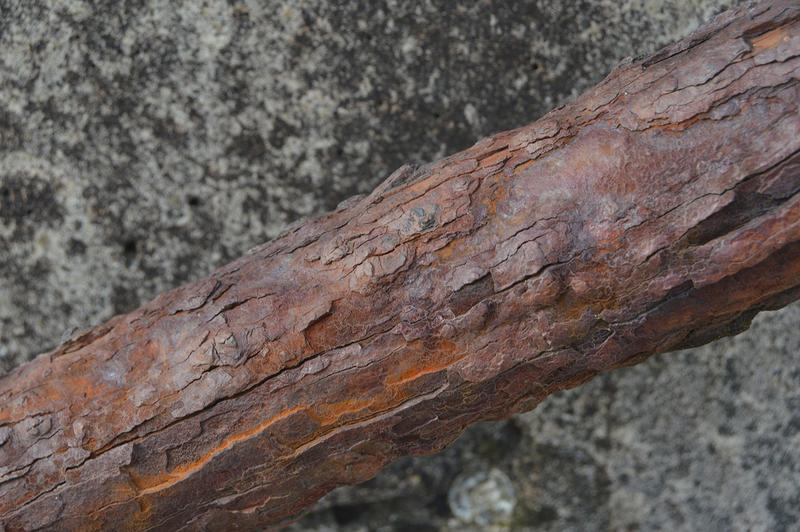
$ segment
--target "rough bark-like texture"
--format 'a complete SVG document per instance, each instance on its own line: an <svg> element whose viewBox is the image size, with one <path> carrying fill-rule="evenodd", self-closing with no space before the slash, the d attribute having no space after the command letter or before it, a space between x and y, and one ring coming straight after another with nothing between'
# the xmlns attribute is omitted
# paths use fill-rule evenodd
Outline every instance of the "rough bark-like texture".
<svg viewBox="0 0 800 532"><path fill-rule="evenodd" d="M757 311L795 300L800 282L800 6L783 0L726 13L685 40L645 60L623 64L596 88L526 128L499 134L443 161L417 168L404 166L369 196L351 200L326 217L298 224L281 237L199 281L166 293L139 309L84 333L1 379L0 515L7 530L111 528L160 529L256 528L288 519L335 486L368 479L394 457L434 452L450 442L470 423L532 408L549 393L584 382L600 371L641 360L650 354L706 342L742 330Z"/></svg>

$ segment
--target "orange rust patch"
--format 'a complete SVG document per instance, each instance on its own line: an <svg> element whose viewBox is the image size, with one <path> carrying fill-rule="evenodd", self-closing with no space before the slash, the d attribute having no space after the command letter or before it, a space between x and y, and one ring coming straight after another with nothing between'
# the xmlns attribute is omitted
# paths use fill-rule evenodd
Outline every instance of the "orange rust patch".
<svg viewBox="0 0 800 532"><path fill-rule="evenodd" d="M438 342L433 348L427 349L418 341L411 344L409 348L415 348L416 356L405 356L398 365L393 366L393 370L384 382L387 386L396 388L404 383L415 380L425 375L435 373L448 368L465 355L457 350L456 345L451 342L443 341Z"/></svg>
<svg viewBox="0 0 800 532"><path fill-rule="evenodd" d="M138 512L132 515L128 520L121 524L120 529L125 532L132 532L145 529L150 522L152 514L152 508L150 503L140 498L138 501L139 508Z"/></svg>
<svg viewBox="0 0 800 532"><path fill-rule="evenodd" d="M391 380L387 379L387 385L395 387L407 382L415 380L425 375L445 370L451 366L455 362L448 359L446 362L429 366L411 368L401 373Z"/></svg>
<svg viewBox="0 0 800 532"><path fill-rule="evenodd" d="M313 420L321 425L329 425L347 414L355 413L375 404L375 398L363 399L351 398L339 402L321 405L317 406L314 413L309 415Z"/></svg>
<svg viewBox="0 0 800 532"><path fill-rule="evenodd" d="M504 161L511 157L511 152L507 149L502 149L496 153L489 156L485 158L480 160L480 167L490 167L496 164Z"/></svg>
<svg viewBox="0 0 800 532"><path fill-rule="evenodd" d="M464 243L466 241L466 237L458 237L450 242L445 246L435 252L435 253L442 262L445 262L452 259L456 251L456 249L461 247ZM459 249L459 254L463 253L463 249Z"/></svg>
<svg viewBox="0 0 800 532"><path fill-rule="evenodd" d="M780 43L787 42L790 40L786 27L779 27L749 40L752 47L752 54L755 55L765 50L777 47Z"/></svg>
<svg viewBox="0 0 800 532"><path fill-rule="evenodd" d="M487 218L493 218L497 212L498 205L507 199L510 191L509 190L509 184L503 181L502 177L499 177L497 182L499 186L491 188L487 199L483 199L480 201L487 206L487 212L486 214ZM503 176L502 172L499 176Z"/></svg>
<svg viewBox="0 0 800 532"><path fill-rule="evenodd" d="M538 158L534 158L526 161L518 165L514 168L514 175L518 175L520 173L525 169L531 166L535 163L537 162Z"/></svg>
<svg viewBox="0 0 800 532"><path fill-rule="evenodd" d="M328 404L318 405L309 413L309 417L321 426L339 424L345 416L364 412L368 414L384 410L397 404L398 398L404 400L414 396L400 390L403 384L413 381L427 375L446 369L463 356L452 342L441 342L433 347L425 347L421 341L416 341L407 346L409 350L415 350L414 354L402 357L390 364L388 368L389 372L379 393L366 398L363 395Z"/></svg>
<svg viewBox="0 0 800 532"><path fill-rule="evenodd" d="M139 490L139 495L154 493L165 489L181 481L202 468L217 455L231 448L237 443L257 435L276 422L306 408L305 406L297 406L281 413L263 422L252 429L232 436L224 440L199 459L179 466L167 473L145 477L140 477L129 471L131 478Z"/></svg>
<svg viewBox="0 0 800 532"><path fill-rule="evenodd" d="M682 121L671 123L673 122L664 121L661 123L653 123L650 128L658 129L668 135L678 136L695 123L706 119L704 113L694 116Z"/></svg>
<svg viewBox="0 0 800 532"><path fill-rule="evenodd" d="M620 238L622 233L619 230L619 226L615 224L603 223L596 224L589 221L586 225L588 231L594 238L597 244L606 248L607 249L617 249L621 247L623 243Z"/></svg>

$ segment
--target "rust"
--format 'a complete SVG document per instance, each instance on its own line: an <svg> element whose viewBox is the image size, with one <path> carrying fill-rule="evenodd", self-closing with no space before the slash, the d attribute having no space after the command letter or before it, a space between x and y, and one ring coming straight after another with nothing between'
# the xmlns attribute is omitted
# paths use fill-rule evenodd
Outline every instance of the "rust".
<svg viewBox="0 0 800 532"><path fill-rule="evenodd" d="M369 196L353 198L323 217L306 221L201 280L162 294L141 308L85 332L0 379L0 522L5 530L255 530L287 522L335 486L366 480L398 456L434 453L455 438L468 424L533 408L550 393L586 382L599 372L641 361L652 354L706 342L741 331L758 311L786 304L800 295L800 10L788 0L775 0L727 12L686 39L641 62L623 63L595 88L529 126L481 140L469 149L427 166L402 166Z"/></svg>

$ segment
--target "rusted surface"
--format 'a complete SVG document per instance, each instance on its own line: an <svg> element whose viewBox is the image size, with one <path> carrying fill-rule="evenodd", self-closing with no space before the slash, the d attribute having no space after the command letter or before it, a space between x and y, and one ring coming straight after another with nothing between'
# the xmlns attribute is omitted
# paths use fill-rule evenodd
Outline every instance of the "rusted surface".
<svg viewBox="0 0 800 532"><path fill-rule="evenodd" d="M642 61L624 63L597 87L527 127L498 134L444 160L420 167L403 166L368 197L356 198L329 215L304 222L204 279L160 295L142 308L83 333L0 379L0 520L7 530L250 530L285 522L335 486L367 480L397 456L435 453L475 421L500 418L529 409L555 391L581 384L601 371L641 361L651 354L705 342L743 329L758 310L784 305L800 295L800 7L790 1L775 1L725 13L687 39Z"/></svg>

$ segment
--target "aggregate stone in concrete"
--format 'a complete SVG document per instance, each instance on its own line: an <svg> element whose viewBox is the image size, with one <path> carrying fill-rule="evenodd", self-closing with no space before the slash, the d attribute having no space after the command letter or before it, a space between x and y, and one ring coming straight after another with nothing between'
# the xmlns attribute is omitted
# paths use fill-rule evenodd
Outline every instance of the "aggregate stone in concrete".
<svg viewBox="0 0 800 532"><path fill-rule="evenodd" d="M119 0L109 2L0 0L0 371L53 347L73 332L134 308L159 292L201 276L278 233L290 221L326 211L350 195L367 192L402 163L423 163L465 148L481 136L522 125L598 82L620 59L652 51L689 33L703 20L736 2L683 0L465 2L316 0L213 1ZM661 356L551 398L532 413L505 422L473 427L444 453L427 459L401 460L367 485L335 491L294 528L314 530L461 530L483 526L517 530L778 530L798 527L798 442L798 305L760 318L746 335L702 349ZM512 512L493 511L501 520L483 525L450 505L466 480L491 476L509 479L512 490L488 489L466 498L478 507L499 493L513 493Z"/></svg>

